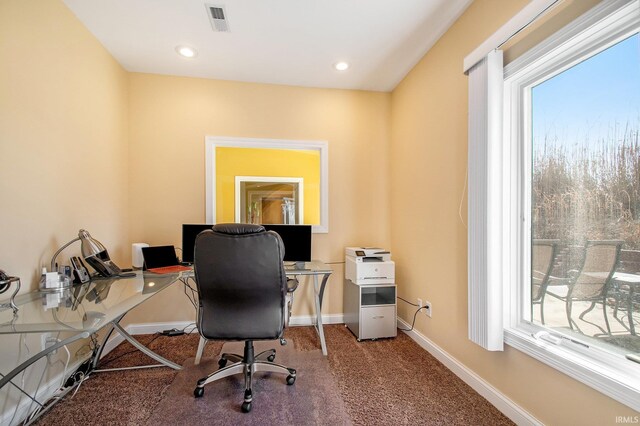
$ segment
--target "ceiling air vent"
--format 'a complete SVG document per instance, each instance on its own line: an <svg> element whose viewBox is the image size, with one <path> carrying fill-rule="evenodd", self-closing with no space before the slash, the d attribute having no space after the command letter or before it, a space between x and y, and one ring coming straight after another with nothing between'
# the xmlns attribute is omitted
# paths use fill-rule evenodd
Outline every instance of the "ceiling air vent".
<svg viewBox="0 0 640 426"><path fill-rule="evenodd" d="M229 32L229 28L228 23L226 19L226 14L224 6L218 5L213 5L207 4L206 7L209 19L211 23L213 30L217 32Z"/></svg>

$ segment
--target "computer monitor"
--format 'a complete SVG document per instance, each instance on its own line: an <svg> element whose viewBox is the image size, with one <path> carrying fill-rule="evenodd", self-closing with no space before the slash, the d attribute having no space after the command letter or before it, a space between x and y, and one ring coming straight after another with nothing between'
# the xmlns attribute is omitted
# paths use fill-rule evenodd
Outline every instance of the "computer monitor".
<svg viewBox="0 0 640 426"><path fill-rule="evenodd" d="M283 242L285 249L284 261L296 262L309 261L311 260L311 249L312 225L286 225L262 224L267 231L274 231L279 234Z"/></svg>
<svg viewBox="0 0 640 426"><path fill-rule="evenodd" d="M182 224L182 262L187 263L194 263L194 256L195 240L197 235L204 230L210 229L214 226L211 224Z"/></svg>

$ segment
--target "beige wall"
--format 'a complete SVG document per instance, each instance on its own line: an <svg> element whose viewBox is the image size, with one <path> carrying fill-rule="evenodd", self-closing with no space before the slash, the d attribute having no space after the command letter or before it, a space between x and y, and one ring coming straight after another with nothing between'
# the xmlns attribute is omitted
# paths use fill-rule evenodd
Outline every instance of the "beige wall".
<svg viewBox="0 0 640 426"><path fill-rule="evenodd" d="M140 74L130 74L130 147L131 159L130 190L131 240L157 244L181 244L181 223L205 223L205 136L221 136L305 140L327 140L329 147L329 234L313 234L312 257L329 262L343 262L344 247L350 245L389 245L388 186L388 155L390 132L390 94L358 91L317 89ZM178 287L158 295L127 317L130 322L186 320L193 318L194 312ZM342 289L343 265L337 264L328 285L323 312L337 315L342 312ZM311 293L296 295L295 315L311 314Z"/></svg>
<svg viewBox="0 0 640 426"><path fill-rule="evenodd" d="M76 237L79 229L84 228L106 245L115 259L124 259L128 244L128 139L127 74L100 44L62 3L56 0L0 0L0 268L11 274L21 277L24 291L37 289L41 266L48 265L52 255L58 247ZM68 249L69 255L78 254L80 245Z"/></svg>
<svg viewBox="0 0 640 426"><path fill-rule="evenodd" d="M479 0L473 3L464 14L427 54L392 93L392 142L390 172L391 250L397 264L398 295L413 301L418 297L432 302L433 317L420 316L415 328L545 424L615 424L615 416L634 414L632 410L509 347L502 353L487 352L467 340L467 262L466 195L462 201L467 157L467 79L461 71L464 57L522 8L527 1ZM411 320L413 311L402 304L398 312L406 320ZM416 186L422 189L420 194L415 193ZM458 214L462 203L462 219Z"/></svg>

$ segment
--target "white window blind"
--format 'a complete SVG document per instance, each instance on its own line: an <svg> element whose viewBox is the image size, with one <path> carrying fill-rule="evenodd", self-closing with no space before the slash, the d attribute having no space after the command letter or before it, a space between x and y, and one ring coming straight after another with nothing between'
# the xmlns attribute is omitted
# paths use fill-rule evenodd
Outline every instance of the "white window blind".
<svg viewBox="0 0 640 426"><path fill-rule="evenodd" d="M469 191L468 204L468 327L469 339L488 350L495 351L503 351L502 254L503 241L502 204L502 192L498 190L502 177L502 127L503 59L501 50L493 50L484 58L469 69L469 103L468 144Z"/></svg>

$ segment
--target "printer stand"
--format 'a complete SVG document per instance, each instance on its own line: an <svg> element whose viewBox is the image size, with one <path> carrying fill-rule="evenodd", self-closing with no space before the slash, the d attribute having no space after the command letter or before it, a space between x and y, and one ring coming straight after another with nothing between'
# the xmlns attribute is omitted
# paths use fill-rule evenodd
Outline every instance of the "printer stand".
<svg viewBox="0 0 640 426"><path fill-rule="evenodd" d="M348 279L344 279L344 306L345 324L356 337L358 341L365 339L374 339L392 337L397 336L396 288L395 284L368 284L358 285Z"/></svg>

